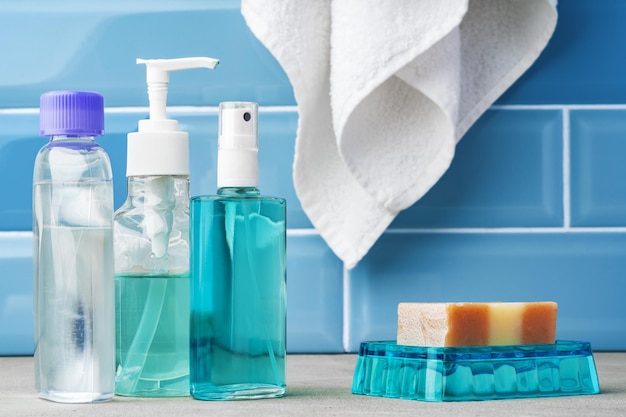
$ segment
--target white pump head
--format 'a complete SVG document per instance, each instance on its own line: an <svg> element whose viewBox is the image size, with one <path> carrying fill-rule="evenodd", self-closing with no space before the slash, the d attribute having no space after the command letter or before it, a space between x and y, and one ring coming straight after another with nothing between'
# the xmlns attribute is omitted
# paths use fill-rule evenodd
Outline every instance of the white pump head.
<svg viewBox="0 0 626 417"><path fill-rule="evenodd" d="M188 69L203 68L214 69L220 61L215 59L206 57L191 57L189 58L167 59L137 59L137 64L146 64L146 77L148 88L150 111L150 119L154 120L163 119L167 119L166 114L166 102L168 89L169 73L173 71Z"/></svg>
<svg viewBox="0 0 626 417"><path fill-rule="evenodd" d="M139 121L138 132L129 133L127 145L127 176L170 175L189 175L189 160L188 133L178 131L178 121L166 118L166 106L169 77L169 72L179 70L201 68L213 69L220 62L216 59L205 57L191 57L172 59L137 59L137 64L145 64L148 90L150 113L150 119Z"/></svg>

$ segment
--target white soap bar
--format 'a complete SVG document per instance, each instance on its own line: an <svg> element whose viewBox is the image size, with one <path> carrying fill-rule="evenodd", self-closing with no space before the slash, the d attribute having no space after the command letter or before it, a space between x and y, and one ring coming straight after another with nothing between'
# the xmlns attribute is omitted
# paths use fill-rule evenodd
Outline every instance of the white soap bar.
<svg viewBox="0 0 626 417"><path fill-rule="evenodd" d="M400 303L398 307L398 322L397 343L401 345L426 346L482 346L532 344L551 344L555 343L557 306L556 302L509 302L507 303Z"/></svg>

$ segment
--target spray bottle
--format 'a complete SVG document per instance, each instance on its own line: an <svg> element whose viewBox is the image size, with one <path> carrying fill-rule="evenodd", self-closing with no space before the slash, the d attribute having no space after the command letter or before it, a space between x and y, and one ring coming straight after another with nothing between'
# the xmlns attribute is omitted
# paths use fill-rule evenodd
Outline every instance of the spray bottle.
<svg viewBox="0 0 626 417"><path fill-rule="evenodd" d="M226 400L282 397L286 389L285 371L286 367L286 201L282 198L263 196L258 189L258 171L257 104L248 102L228 102L220 104L217 173L217 195L195 196L190 203L191 245L191 317L190 391L193 398L203 400Z"/></svg>
<svg viewBox="0 0 626 417"><path fill-rule="evenodd" d="M116 368L115 393L119 395L154 397L189 396L189 157L188 134L178 130L178 121L166 118L166 103L170 71L198 68L214 68L219 62L213 58L196 57L191 58L146 60L138 59L137 64L146 64L150 114L150 119L139 121L138 132L128 133L127 156L128 196L123 206L115 213L114 224L116 322Z"/></svg>

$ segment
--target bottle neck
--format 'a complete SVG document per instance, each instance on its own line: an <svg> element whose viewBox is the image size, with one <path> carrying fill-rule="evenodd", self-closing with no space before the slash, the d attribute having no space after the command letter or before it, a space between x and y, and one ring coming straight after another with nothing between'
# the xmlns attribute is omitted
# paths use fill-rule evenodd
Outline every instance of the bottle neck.
<svg viewBox="0 0 626 417"><path fill-rule="evenodd" d="M188 204L189 196L189 176L165 176L134 176L128 177L128 199L131 200L134 206L144 206L148 207L168 205Z"/></svg>
<svg viewBox="0 0 626 417"><path fill-rule="evenodd" d="M89 150L95 147L99 147L95 141L95 136L81 136L59 135L55 135L49 137L48 147L66 147L79 150L84 149Z"/></svg>
<svg viewBox="0 0 626 417"><path fill-rule="evenodd" d="M217 194L221 196L244 197L251 197L260 196L260 191L257 187L249 186L243 187L222 187L218 189Z"/></svg>

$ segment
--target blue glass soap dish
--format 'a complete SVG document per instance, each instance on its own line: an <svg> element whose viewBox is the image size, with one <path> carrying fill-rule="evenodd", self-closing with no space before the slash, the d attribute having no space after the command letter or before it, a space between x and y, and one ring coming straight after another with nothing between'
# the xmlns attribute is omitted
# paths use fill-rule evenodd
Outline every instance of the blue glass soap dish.
<svg viewBox="0 0 626 417"><path fill-rule="evenodd" d="M353 380L352 393L373 396L435 402L547 397L589 394L596 394L600 392L599 382L591 347L588 342L558 341L554 344L540 345L487 346L475 347L422 347L398 345L393 341L361 342Z"/></svg>

